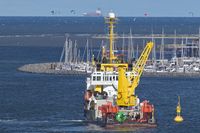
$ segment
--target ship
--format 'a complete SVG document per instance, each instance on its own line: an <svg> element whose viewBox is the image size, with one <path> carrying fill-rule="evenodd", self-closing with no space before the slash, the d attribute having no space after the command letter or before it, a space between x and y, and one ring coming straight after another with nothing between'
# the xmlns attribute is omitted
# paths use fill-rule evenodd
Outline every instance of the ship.
<svg viewBox="0 0 200 133"><path fill-rule="evenodd" d="M109 32L108 36L109 40L109 51L107 55L106 47L102 47L102 56L101 62L95 62L94 68L92 73L87 77L86 82L87 86L84 95L84 114L85 118L88 123L93 123L103 127L109 128L120 127L156 127L156 121L154 115L155 110L153 105L147 100L140 102L139 97L135 93L135 89L139 86L140 78L143 72L144 68L154 44L153 42L148 42L146 45L137 61L133 64L120 58L115 55L114 44L116 37L114 33L114 29L117 19L115 13L111 12L105 18L107 26L108 24Z"/></svg>
<svg viewBox="0 0 200 133"><path fill-rule="evenodd" d="M100 8L98 8L98 10L97 8L95 12L87 12L83 13L83 16L90 17L102 17L102 12Z"/></svg>

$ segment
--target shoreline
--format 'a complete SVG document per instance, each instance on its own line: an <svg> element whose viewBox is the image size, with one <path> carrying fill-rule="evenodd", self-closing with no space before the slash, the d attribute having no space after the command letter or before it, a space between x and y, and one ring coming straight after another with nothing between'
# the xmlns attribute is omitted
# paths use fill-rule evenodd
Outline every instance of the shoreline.
<svg viewBox="0 0 200 133"><path fill-rule="evenodd" d="M55 65L60 64L57 62L51 62L47 63L40 63L30 64L26 64L16 69L19 71L29 73L46 74L54 74L71 75L87 75L86 72L71 71L65 70L55 70ZM143 72L143 77L200 77L200 73L183 73L171 72L173 73L165 72Z"/></svg>

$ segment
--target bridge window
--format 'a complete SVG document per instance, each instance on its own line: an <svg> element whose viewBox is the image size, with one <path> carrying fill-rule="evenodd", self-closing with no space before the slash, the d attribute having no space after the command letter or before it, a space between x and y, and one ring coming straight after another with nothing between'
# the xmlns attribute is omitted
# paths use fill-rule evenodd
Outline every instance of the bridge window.
<svg viewBox="0 0 200 133"><path fill-rule="evenodd" d="M97 76L97 81L101 81L101 76Z"/></svg>
<svg viewBox="0 0 200 133"><path fill-rule="evenodd" d="M113 81L115 81L115 76L113 76Z"/></svg>
<svg viewBox="0 0 200 133"><path fill-rule="evenodd" d="M96 76L93 76L93 81L97 80L96 79Z"/></svg>
<svg viewBox="0 0 200 133"><path fill-rule="evenodd" d="M106 76L105 79L105 81L108 81L108 76Z"/></svg>

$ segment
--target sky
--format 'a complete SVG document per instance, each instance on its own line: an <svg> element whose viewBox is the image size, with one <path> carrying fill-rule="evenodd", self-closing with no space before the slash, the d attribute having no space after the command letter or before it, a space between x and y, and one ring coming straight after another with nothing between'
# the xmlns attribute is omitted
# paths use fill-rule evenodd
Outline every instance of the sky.
<svg viewBox="0 0 200 133"><path fill-rule="evenodd" d="M86 12L94 12L98 8L100 8L104 16L110 11L115 12L117 16L143 16L146 14L147 16L156 17L200 17L200 0L0 0L0 16L52 16L51 11L54 11L54 16L80 16Z"/></svg>

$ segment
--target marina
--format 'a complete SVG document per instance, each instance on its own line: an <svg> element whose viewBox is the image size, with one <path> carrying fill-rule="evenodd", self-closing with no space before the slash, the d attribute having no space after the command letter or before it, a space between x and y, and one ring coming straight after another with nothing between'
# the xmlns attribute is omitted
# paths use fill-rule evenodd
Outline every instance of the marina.
<svg viewBox="0 0 200 133"><path fill-rule="evenodd" d="M152 53L149 60L147 61L147 65L144 70L144 75L161 76L177 76L182 75L190 77L194 75L196 78L200 73L200 50L199 35L188 36L180 35L176 35L169 37L165 37L164 32L160 35L154 35L138 36L132 34L131 30L128 36L124 35L121 39L121 37L117 37L114 39L119 40L115 44L115 48L116 48L119 56L124 60L134 63L134 60L138 60L138 55L140 54L145 42L151 39L155 44ZM81 49L79 48L76 40L71 40L69 36L67 36L62 51L59 62L52 64L55 66L49 68L57 71L51 70L51 73L62 73L66 74L75 73L92 73L93 69L94 62L101 60L103 51L102 47L105 40L101 40L102 44L92 47L94 48L89 47L89 42L87 39L86 42L85 47ZM37 72L38 70L41 74L42 72L39 67L32 72ZM122 42L122 47L123 48L119 49L119 43ZM25 71L30 71L27 69L31 69L30 65ZM45 71L48 71L48 66ZM67 72L71 70L73 72ZM164 43L167 42L167 44Z"/></svg>

